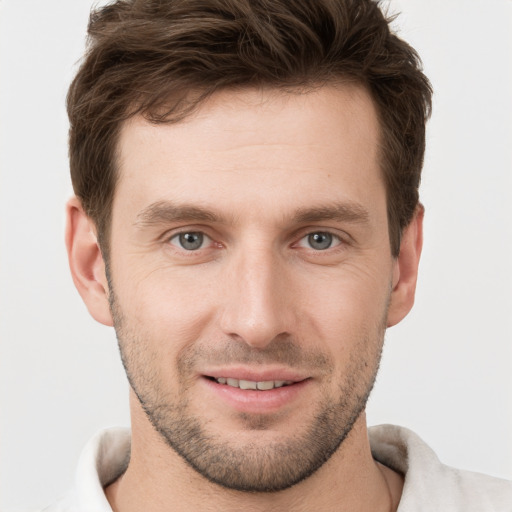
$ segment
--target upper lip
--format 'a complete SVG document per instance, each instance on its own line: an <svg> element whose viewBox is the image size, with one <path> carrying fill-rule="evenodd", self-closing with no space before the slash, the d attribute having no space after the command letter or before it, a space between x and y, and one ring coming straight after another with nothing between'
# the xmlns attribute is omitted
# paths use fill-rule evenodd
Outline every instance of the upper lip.
<svg viewBox="0 0 512 512"><path fill-rule="evenodd" d="M242 380L258 382L273 381L286 381L299 382L305 380L310 376L292 369L286 368L257 368L228 367L226 368L217 368L205 371L201 373L203 376L215 378L216 379L221 377Z"/></svg>

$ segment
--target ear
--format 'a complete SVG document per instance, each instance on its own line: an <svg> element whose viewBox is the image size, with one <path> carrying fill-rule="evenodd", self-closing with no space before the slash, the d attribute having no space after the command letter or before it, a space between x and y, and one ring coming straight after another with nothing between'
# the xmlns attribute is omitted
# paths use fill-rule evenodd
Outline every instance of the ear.
<svg viewBox="0 0 512 512"><path fill-rule="evenodd" d="M419 204L412 220L403 232L402 237L399 256L394 263L393 279L391 299L388 314L387 326L390 327L400 322L410 311L414 303L415 294L419 263L423 241L423 227L424 207Z"/></svg>
<svg viewBox="0 0 512 512"><path fill-rule="evenodd" d="M65 239L68 255L69 264L73 280L77 289L93 318L103 324L109 326L113 325L108 298L108 285L106 277L104 261L97 240L96 231L94 223L85 213L78 198L74 197L68 201L66 208L66 230Z"/></svg>

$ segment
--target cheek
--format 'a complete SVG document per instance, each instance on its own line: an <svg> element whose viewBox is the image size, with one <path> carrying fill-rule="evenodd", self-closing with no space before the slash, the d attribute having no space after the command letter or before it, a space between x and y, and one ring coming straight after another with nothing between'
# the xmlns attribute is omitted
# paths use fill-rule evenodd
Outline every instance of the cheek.
<svg viewBox="0 0 512 512"><path fill-rule="evenodd" d="M201 336L212 315L212 308L208 284L204 284L204 276L191 277L189 272L159 268L154 268L148 272L134 270L117 273L114 286L126 324L132 332L138 332L138 338L142 338L147 346L151 346L153 352L158 353L165 358L172 355Z"/></svg>
<svg viewBox="0 0 512 512"><path fill-rule="evenodd" d="M381 326L384 321L385 314L390 294L390 277L385 269L373 269L368 266L357 268L353 266L347 266L343 268L330 269L322 275L309 276L302 279L301 289L295 293L304 298L303 305L303 314L310 318L314 325L315 330L321 334L320 338L337 340L341 343L349 343L351 338L356 338Z"/></svg>
<svg viewBox="0 0 512 512"><path fill-rule="evenodd" d="M374 373L380 359L387 314L387 306L390 292L387 278L352 272L343 275L338 271L337 278L333 276L320 287L315 287L316 292L310 296L309 304L302 316L309 324L308 329L311 337L319 342L318 349L324 351L333 361L334 369L330 383L331 392L337 392L340 384L344 388L350 386L364 391L368 379ZM301 337L306 342L312 338Z"/></svg>
<svg viewBox="0 0 512 512"><path fill-rule="evenodd" d="M172 267L164 262L145 264L135 257L123 267L119 266L114 277L115 286L127 323L152 345L152 350L167 357L200 340L216 339L221 335L217 321L223 309L237 302L231 295L236 292L226 285L229 266L214 264ZM367 337L379 327L385 312L389 291L388 275L385 269L372 264L371 258L360 258L356 264L348 263L338 267L325 268L318 266L299 267L292 265L283 269L283 278L277 291L282 298L281 305L293 313L286 316L295 320L285 328L295 339L311 348L315 347L344 358L352 345L362 338Z"/></svg>

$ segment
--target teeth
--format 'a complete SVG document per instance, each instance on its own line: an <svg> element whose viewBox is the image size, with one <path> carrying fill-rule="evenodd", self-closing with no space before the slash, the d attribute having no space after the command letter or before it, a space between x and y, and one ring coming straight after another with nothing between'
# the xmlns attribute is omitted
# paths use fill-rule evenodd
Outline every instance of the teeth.
<svg viewBox="0 0 512 512"><path fill-rule="evenodd" d="M265 381L261 382L258 382L257 385L257 389L260 390L269 390L274 388L275 386L275 382L271 381Z"/></svg>
<svg viewBox="0 0 512 512"><path fill-rule="evenodd" d="M293 383L293 381L285 381L281 380L271 381L260 381L258 382L239 379L227 378L220 377L215 379L218 383L227 385L245 390L269 390L289 385Z"/></svg>
<svg viewBox="0 0 512 512"><path fill-rule="evenodd" d="M240 389L251 389L256 390L257 388L257 383L252 381L242 380L241 381L240 379L239 384Z"/></svg>

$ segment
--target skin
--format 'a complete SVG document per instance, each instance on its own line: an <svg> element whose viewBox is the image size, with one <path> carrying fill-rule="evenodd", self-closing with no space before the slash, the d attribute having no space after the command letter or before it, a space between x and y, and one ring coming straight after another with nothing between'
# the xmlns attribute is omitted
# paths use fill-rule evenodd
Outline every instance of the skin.
<svg viewBox="0 0 512 512"><path fill-rule="evenodd" d="M420 207L403 235L400 256L392 258L388 234L385 191L378 158L379 127L373 103L363 87L326 86L305 94L264 90L225 91L216 94L192 116L177 124L154 126L137 117L124 124L119 143L120 175L113 206L109 280L96 239L95 227L74 198L68 204L67 246L74 281L94 319L115 327L131 385L132 453L127 472L105 490L114 511L149 510L317 510L396 511L403 478L371 459L364 407L378 367L385 328L398 323L412 308L422 239L422 211ZM192 467L165 435L174 435L186 419L199 426L207 441L201 453L220 446L241 480L230 489L226 479L207 458L204 470ZM333 404L339 408L321 438L330 444L324 455L328 460L314 466L305 454L312 441L311 432L325 408ZM311 470L273 492L240 491L259 467L264 467L262 482L276 482L287 467L309 466ZM277 391L234 391L212 381L211 377L232 376L253 380L290 380L294 383ZM180 243L179 233L205 233L203 243L198 250L186 250ZM321 249L312 243L310 234L332 235L332 245Z"/></svg>

